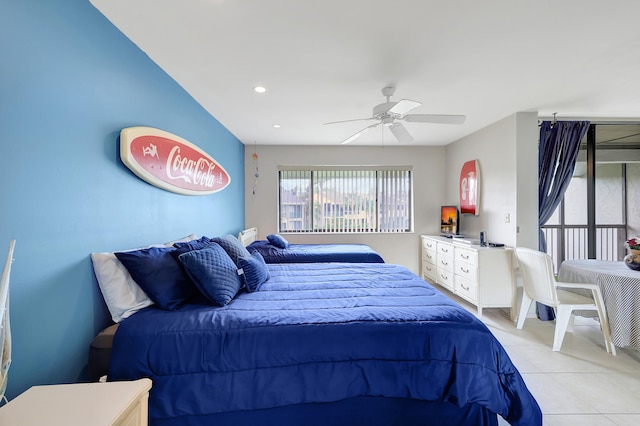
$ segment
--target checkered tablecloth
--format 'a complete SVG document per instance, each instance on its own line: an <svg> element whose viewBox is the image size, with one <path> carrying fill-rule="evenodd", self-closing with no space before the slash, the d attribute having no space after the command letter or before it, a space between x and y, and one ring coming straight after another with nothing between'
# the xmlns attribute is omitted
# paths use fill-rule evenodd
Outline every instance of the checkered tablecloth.
<svg viewBox="0 0 640 426"><path fill-rule="evenodd" d="M558 281L581 283L594 283L600 287L610 323L612 339L615 345L621 347L630 347L640 351L640 271L634 271L625 266L624 262L603 261L591 260L566 260L561 265L558 277Z"/></svg>

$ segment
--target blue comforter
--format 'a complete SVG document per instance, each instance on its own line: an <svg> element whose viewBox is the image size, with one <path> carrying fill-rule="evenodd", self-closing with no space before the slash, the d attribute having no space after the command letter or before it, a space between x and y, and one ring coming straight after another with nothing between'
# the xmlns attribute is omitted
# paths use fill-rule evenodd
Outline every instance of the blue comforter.
<svg viewBox="0 0 640 426"><path fill-rule="evenodd" d="M289 244L289 247L285 249L274 246L267 240L257 240L246 247L249 252L258 251L263 257L266 263L306 263L329 262L372 263L384 263L383 258L369 246L364 244Z"/></svg>
<svg viewBox="0 0 640 426"><path fill-rule="evenodd" d="M315 264L269 264L271 277L258 292L240 294L228 305L222 308L196 304L184 305L176 311L165 311L152 307L138 312L121 323L114 339L109 376L110 380L128 380L147 376L154 381L149 403L150 419L155 420L275 407L292 404L331 402L361 396L376 396L450 402L456 405L478 404L500 415L514 425L538 425L542 423L540 409L502 347L482 322L404 267L388 264L319 263Z"/></svg>

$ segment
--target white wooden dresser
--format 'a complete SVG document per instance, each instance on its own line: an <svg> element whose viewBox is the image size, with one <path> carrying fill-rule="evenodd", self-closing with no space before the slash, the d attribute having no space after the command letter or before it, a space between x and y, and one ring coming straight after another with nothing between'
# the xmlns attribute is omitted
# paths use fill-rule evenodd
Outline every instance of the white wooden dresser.
<svg viewBox="0 0 640 426"><path fill-rule="evenodd" d="M470 244L461 240L447 238L439 236L421 235L421 268L422 278L431 283L435 283L471 303L477 307L478 317L482 319L482 308L510 308L511 319L515 321L517 313L515 297L515 277L513 249L508 247L493 248Z"/></svg>
<svg viewBox="0 0 640 426"><path fill-rule="evenodd" d="M148 425L148 397L152 382L147 378L134 381L33 386L0 409L0 425L39 426L45 425L52 426L144 426Z"/></svg>

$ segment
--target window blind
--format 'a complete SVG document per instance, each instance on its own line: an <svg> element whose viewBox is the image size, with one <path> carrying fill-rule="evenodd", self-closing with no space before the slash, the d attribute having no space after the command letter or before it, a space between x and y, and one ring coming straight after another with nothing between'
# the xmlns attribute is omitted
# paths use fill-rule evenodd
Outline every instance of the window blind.
<svg viewBox="0 0 640 426"><path fill-rule="evenodd" d="M410 232L412 221L412 185L410 169L346 169L332 170L324 168L316 170L309 169L299 170L288 169L279 171L279 231L294 232L359 233L376 232Z"/></svg>

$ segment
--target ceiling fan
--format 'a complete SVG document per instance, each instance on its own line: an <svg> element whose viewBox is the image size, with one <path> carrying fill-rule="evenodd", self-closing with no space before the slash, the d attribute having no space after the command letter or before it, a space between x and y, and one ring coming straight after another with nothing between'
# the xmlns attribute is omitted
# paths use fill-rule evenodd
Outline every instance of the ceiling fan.
<svg viewBox="0 0 640 426"><path fill-rule="evenodd" d="M363 134L366 130L380 126L388 127L395 137L401 143L409 143L413 141L413 137L399 121L444 124L463 124L466 118L464 115L447 115L425 114L408 114L408 112L422 105L420 102L405 99L395 102L390 101L390 97L395 93L395 87L391 86L387 86L382 89L382 93L386 98L386 102L379 104L373 108L373 112L371 117L366 118L329 122L324 124L333 124L356 121L361 121L376 120L377 122L364 128L341 142L341 144L346 144L355 140Z"/></svg>

